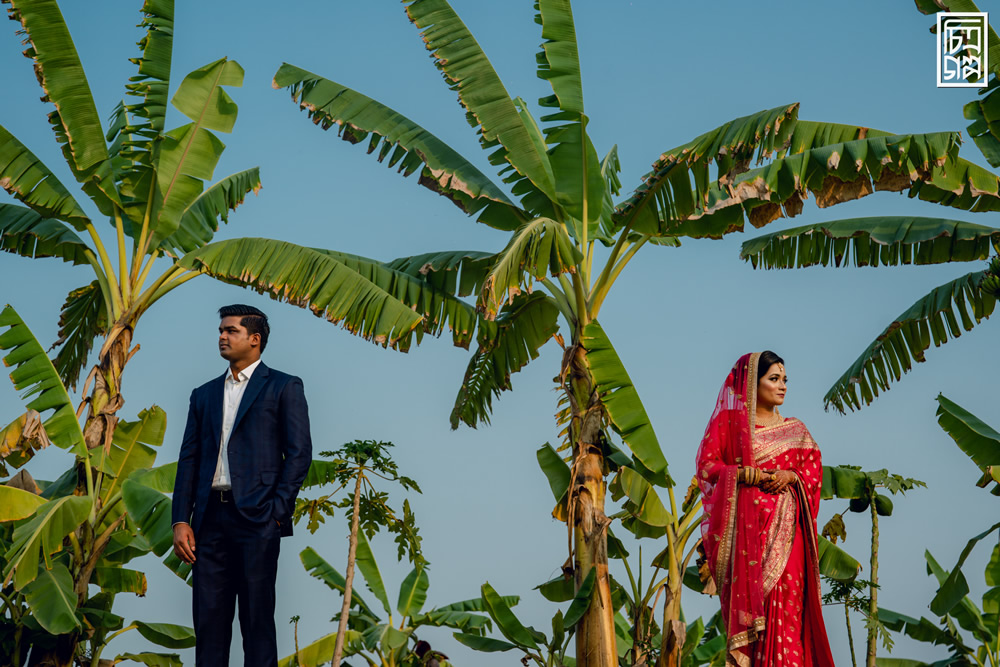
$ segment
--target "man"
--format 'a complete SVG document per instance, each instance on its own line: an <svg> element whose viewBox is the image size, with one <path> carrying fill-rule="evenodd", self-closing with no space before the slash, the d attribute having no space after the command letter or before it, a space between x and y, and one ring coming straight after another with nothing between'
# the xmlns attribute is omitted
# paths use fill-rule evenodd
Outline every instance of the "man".
<svg viewBox="0 0 1000 667"><path fill-rule="evenodd" d="M229 365L227 372L193 391L176 474L172 514L175 552L180 559L193 565L193 616L196 635L196 664L200 667L228 667L234 609L238 600L245 666L277 666L277 655L274 617L276 576L280 537L292 534L291 518L297 494L311 462L311 441L307 408L301 379L264 366L260 359L269 337L267 315L251 306L234 305L220 308L219 351Z"/></svg>

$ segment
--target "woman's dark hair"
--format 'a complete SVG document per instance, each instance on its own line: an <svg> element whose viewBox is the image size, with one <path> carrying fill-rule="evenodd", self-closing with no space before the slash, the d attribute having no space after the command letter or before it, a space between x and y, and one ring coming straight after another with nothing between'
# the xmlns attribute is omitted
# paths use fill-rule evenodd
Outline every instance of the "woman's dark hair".
<svg viewBox="0 0 1000 667"><path fill-rule="evenodd" d="M772 365L776 363L783 364L785 363L783 359L775 353L769 350L767 350L762 352L758 360L757 377L758 383L764 376Z"/></svg>
<svg viewBox="0 0 1000 667"><path fill-rule="evenodd" d="M267 316L261 311L254 307L242 304L235 304L221 307L219 313L220 318L235 316L241 316L240 325L247 329L248 334L260 334L260 349L262 353L267 345L270 330Z"/></svg>

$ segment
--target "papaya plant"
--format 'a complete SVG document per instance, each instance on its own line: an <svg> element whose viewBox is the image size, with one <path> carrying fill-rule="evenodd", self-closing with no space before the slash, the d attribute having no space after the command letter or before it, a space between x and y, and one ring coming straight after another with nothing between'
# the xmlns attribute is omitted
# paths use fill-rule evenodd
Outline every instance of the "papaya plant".
<svg viewBox="0 0 1000 667"><path fill-rule="evenodd" d="M822 535L835 543L838 539L846 540L847 534L843 517L848 510L854 513L869 513L871 518L870 570L868 584L868 606L864 613L867 628L866 667L875 667L877 656L877 643L880 636L886 650L891 651L893 641L885 625L880 619L878 610L879 516L890 517L894 508L892 500L880 490L887 491L893 495L901 494L918 487L926 487L925 482L890 473L886 469L864 472L858 466L824 466L821 499L839 498L849 500L848 508L832 517L823 528Z"/></svg>
<svg viewBox="0 0 1000 667"><path fill-rule="evenodd" d="M466 636L481 638L491 626L490 618L486 616L487 602L482 599L471 599L425 610L429 586L428 567L419 562L401 583L395 609L399 615L394 617L386 587L365 532L361 530L358 534L357 563L368 589L383 609L385 616L356 591L350 597L351 608L343 648L343 657L357 656L370 666L387 667L414 667L431 663L432 658L444 667L448 658L419 638L418 633L423 627L445 627L454 629ZM320 638L279 661L279 667L317 667L332 661L336 648L338 633L334 632ZM344 596L347 582L344 576L320 556L311 546L300 552L300 559L309 574ZM505 605L516 605L519 598L510 597L500 600Z"/></svg>
<svg viewBox="0 0 1000 667"><path fill-rule="evenodd" d="M829 589L827 593L823 594L823 605L830 605L840 604L844 607L849 650L853 667L857 667L857 662L851 620L851 612L853 611L867 617L871 604L870 596L863 595L865 591L870 589L872 585L878 586L867 580L858 580L858 579L843 581L824 576L823 580L828 584Z"/></svg>
<svg viewBox="0 0 1000 667"><path fill-rule="evenodd" d="M331 663L333 667L339 667L345 640L351 606L359 534L362 530L369 541L382 528L396 535L399 560L407 552L410 562L426 568L427 563L420 550L420 538L408 500L404 501L402 519L388 504L388 493L376 489L373 479L396 482L404 489L421 492L415 481L398 473L398 466L387 453L393 443L370 440L356 440L335 451L324 451L319 454L333 461L315 460L301 487L306 488L330 482L339 483L339 487L330 493L314 499L298 498L293 517L295 523L305 516L309 516L308 527L313 534L325 515L332 515L336 508L346 508L350 526L346 576L335 647ZM334 503L332 497L352 483L354 487L352 495Z"/></svg>
<svg viewBox="0 0 1000 667"><path fill-rule="evenodd" d="M169 530L169 500L163 492L173 485L173 468L152 469L167 426L165 411L155 406L141 412L135 422L118 421L108 448L88 449L68 393L53 363L14 309L7 305L0 313L0 347L15 387L29 399L26 413L0 431L0 464L22 469L0 486L0 599L4 603L0 641L15 667L24 664L30 647L32 664L97 666L107 642L134 628L148 640L168 648L193 647L194 633L188 628L135 621L127 626L112 610L116 596L122 593L146 594L146 574L124 566L150 552L162 557L171 542L157 535L156 528ZM73 455L69 469L55 482L35 481L25 467L38 452L52 445ZM167 562L180 576L187 576L188 568L176 560ZM85 470L86 490L81 493L77 487L80 467ZM96 585L100 591L91 596L90 585Z"/></svg>

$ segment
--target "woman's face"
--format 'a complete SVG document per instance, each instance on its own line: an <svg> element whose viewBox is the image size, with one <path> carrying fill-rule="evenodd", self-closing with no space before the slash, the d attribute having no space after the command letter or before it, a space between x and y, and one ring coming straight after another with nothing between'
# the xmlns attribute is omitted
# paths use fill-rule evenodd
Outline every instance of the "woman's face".
<svg viewBox="0 0 1000 667"><path fill-rule="evenodd" d="M786 385L788 379L783 364L776 363L771 365L764 376L759 380L757 392L757 402L758 406L770 409L783 404L785 395L787 390Z"/></svg>

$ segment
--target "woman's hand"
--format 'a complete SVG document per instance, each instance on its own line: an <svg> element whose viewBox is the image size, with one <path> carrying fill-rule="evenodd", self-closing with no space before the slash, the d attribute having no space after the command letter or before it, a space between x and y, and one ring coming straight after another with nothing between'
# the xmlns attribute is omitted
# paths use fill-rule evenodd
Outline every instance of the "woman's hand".
<svg viewBox="0 0 1000 667"><path fill-rule="evenodd" d="M784 493L790 485L797 481L797 476L794 472L786 470L764 470L765 476L758 487L764 492L777 495Z"/></svg>

